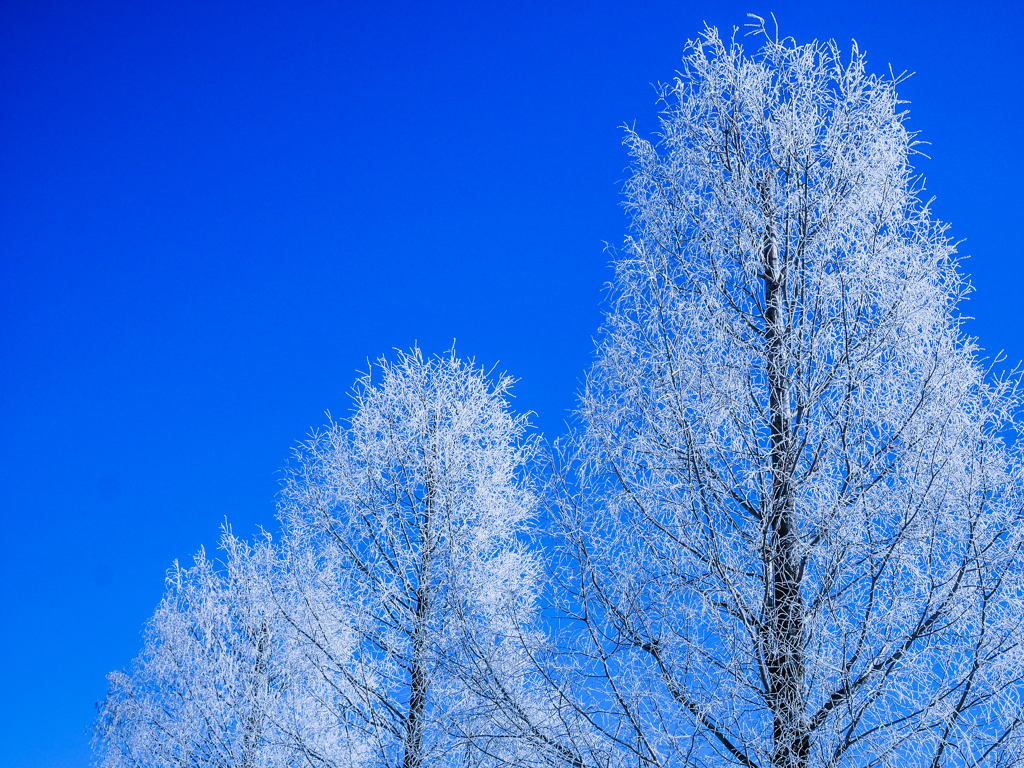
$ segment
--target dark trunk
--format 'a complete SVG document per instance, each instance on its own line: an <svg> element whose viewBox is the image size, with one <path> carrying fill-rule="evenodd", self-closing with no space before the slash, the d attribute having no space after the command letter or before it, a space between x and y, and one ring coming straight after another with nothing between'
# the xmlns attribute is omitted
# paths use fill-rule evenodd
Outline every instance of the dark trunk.
<svg viewBox="0 0 1024 768"><path fill-rule="evenodd" d="M255 768L262 739L263 712L260 696L263 692L264 676L267 670L270 647L269 630L264 620L255 637L249 639L256 644L256 658L252 674L253 685L248 692L252 700L247 702L248 710L243 728L243 745L240 768Z"/></svg>
<svg viewBox="0 0 1024 768"><path fill-rule="evenodd" d="M421 520L419 581L417 587L412 632L413 643L411 664L409 708L404 749L403 768L420 768L423 757L423 743L426 724L426 710L427 696L430 680L428 661L429 640L428 627L430 604L430 563L432 552L432 522L435 499L434 484L428 476L425 491L425 509Z"/></svg>
<svg viewBox="0 0 1024 768"><path fill-rule="evenodd" d="M793 480L795 458L793 454L793 429L790 405L789 371L786 345L787 327L785 270L772 234L769 230L764 250L767 357L767 378L769 397L772 484L765 553L765 573L769 580L763 641L763 650L769 689L767 693L773 716L773 742L771 765L775 768L804 768L808 762L810 742L804 721L804 700L803 609L800 582L800 553Z"/></svg>
<svg viewBox="0 0 1024 768"><path fill-rule="evenodd" d="M421 582L417 594L415 619L416 623L413 638L413 655L411 667L410 694L403 768L419 768L422 758L423 733L425 728L425 717L427 690L429 685L429 675L426 663L427 640L425 626L429 600L425 584Z"/></svg>

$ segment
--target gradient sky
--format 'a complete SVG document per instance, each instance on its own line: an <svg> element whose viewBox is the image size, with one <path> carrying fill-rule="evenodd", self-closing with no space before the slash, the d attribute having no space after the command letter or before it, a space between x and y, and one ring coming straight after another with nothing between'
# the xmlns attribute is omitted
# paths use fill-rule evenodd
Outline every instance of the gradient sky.
<svg viewBox="0 0 1024 768"><path fill-rule="evenodd" d="M687 40L707 22L725 29L745 23L745 12L776 13L783 35L858 41L874 72L917 71L901 90L932 160L918 159L940 218L951 222L977 291L966 308L985 349L1024 359L1022 227L1022 11L1011 3L758 3L749 2L432 3L74 2L4 0L0 5L0 678L0 763L9 768L88 765L87 732L108 671L126 665L140 648L139 629L160 598L168 565L214 543L225 516L242 535L273 524L277 472L295 442L332 414L346 415L350 385L369 359L418 342L430 354L449 348L518 377L517 403L549 437L560 433L590 357L609 268L603 242L620 243L625 227L618 191L627 164L620 125L653 131L658 114L652 83L672 79Z"/></svg>

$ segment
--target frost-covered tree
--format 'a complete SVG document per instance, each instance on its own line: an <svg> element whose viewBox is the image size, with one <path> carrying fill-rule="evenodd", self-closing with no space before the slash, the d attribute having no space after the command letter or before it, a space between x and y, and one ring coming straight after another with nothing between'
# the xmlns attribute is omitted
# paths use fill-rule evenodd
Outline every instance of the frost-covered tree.
<svg viewBox="0 0 1024 768"><path fill-rule="evenodd" d="M871 76L856 45L847 58L834 43L799 45L767 34L754 55L710 29L688 47L680 77L663 91L665 106L656 143L627 132L633 167L625 191L633 229L617 262L611 302L580 408L585 425L577 443L582 489L561 496L560 609L575 622L560 670L565 705L603 734L607 764L645 766L1005 766L1021 763L1022 661L1022 475L1016 438L1017 379L990 376L974 340L964 335L957 304L968 291L944 225L934 219L911 164L915 143L892 78Z"/></svg>
<svg viewBox="0 0 1024 768"><path fill-rule="evenodd" d="M307 677L289 648L287 625L280 620L275 594L279 565L269 539L250 546L225 530L219 546L224 559L221 569L200 550L191 569L175 565L168 575L166 594L144 632L144 649L128 671L110 673L108 694L99 711L93 738L99 765L105 768L144 766L148 768L248 768L312 764L295 746L295 735L309 735L303 741L320 745L326 737L335 749L339 743L336 725L320 716L324 712L316 705L317 695L302 682Z"/></svg>
<svg viewBox="0 0 1024 768"><path fill-rule="evenodd" d="M413 768L532 761L523 754L524 734L541 734L544 709L529 670L529 652L537 635L531 628L538 563L525 538L536 504L526 475L533 445L524 439L525 418L511 415L506 398L512 381L504 376L492 383L484 372L449 355L428 360L416 349L380 366L356 384L354 411L347 425L332 424L300 447L287 473L279 511L293 580L288 619L305 643L305 652L338 693L332 701L336 716L367 745L366 761L381 768Z"/></svg>

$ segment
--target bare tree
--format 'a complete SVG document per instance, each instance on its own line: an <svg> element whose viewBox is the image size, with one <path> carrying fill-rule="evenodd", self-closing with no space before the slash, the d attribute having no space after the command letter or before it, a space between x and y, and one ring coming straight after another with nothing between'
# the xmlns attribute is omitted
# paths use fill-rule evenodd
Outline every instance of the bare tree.
<svg viewBox="0 0 1024 768"><path fill-rule="evenodd" d="M533 614L538 563L525 537L536 506L526 472L533 448L524 438L525 418L511 416L506 400L511 380L503 376L492 384L484 372L450 355L427 360L417 348L392 363L381 360L375 383L369 374L355 386L355 409L347 428L334 423L300 447L288 472L280 506L286 552L294 577L286 613L322 678L337 691L332 704L338 720L361 734L371 764L389 768L521 762L520 730L510 723L537 717L528 671L530 632L522 619ZM354 658L347 657L350 642L355 644Z"/></svg>
<svg viewBox="0 0 1024 768"><path fill-rule="evenodd" d="M280 622L273 593L278 562L268 539L251 546L225 531L221 543L225 566L220 570L200 551L192 568L173 567L167 578L168 591L146 628L144 649L128 671L109 674L110 689L97 718L94 742L99 764L105 768L140 766L167 768L250 768L309 764L289 735L295 733L334 736L333 724L317 717L316 698L303 682L307 677L289 653L287 626Z"/></svg>
<svg viewBox="0 0 1024 768"><path fill-rule="evenodd" d="M581 485L560 494L559 608L575 629L565 634L559 681L563 704L604 739L603 761L614 765L871 766L1010 765L1022 762L1022 476L1016 439L1017 379L990 376L974 340L964 335L957 305L968 291L944 225L934 220L910 161L916 145L895 90L901 79L871 76L856 45L846 59L833 42L804 45L769 35L759 26L764 45L754 56L710 29L688 46L680 78L662 91L665 105L657 144L627 132L634 170L624 189L633 229L617 262L611 305L580 409L586 427L575 443Z"/></svg>
<svg viewBox="0 0 1024 768"><path fill-rule="evenodd" d="M809 768L813 766L1011 766L1024 764L1024 505L1017 375L995 376L964 329L958 305L969 291L944 225L934 219L911 163L915 142L896 92L901 78L871 76L856 45L847 59L832 42L804 45L770 36L758 25L764 44L754 56L711 29L689 45L680 77L666 89L659 142L626 133L634 167L625 191L633 229L617 262L611 304L581 401L582 428L565 451L577 472L554 472L551 531L531 541L536 501L529 476L535 448L506 402L510 385L450 355L426 360L417 348L358 381L352 418L310 437L287 470L279 510L284 533L280 547L224 539L225 569L219 572L201 553L194 568L172 571L167 595L148 626L144 650L129 672L114 673L94 739L102 766L298 766L401 768L496 766ZM547 626L540 621L538 541L552 544Z"/></svg>

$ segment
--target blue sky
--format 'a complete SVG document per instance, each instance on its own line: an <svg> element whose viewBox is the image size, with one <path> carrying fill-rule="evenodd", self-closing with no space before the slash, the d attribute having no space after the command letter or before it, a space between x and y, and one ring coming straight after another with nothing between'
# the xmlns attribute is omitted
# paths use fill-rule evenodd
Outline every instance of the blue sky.
<svg viewBox="0 0 1024 768"><path fill-rule="evenodd" d="M753 3L749 2L411 3L48 2L7 0L0 7L0 601L0 762L11 768L88 765L87 731L108 670L126 665L139 649L139 629L158 601L168 565L214 543L225 516L242 535L273 524L277 473L295 441L332 414L345 416L350 385L369 359L418 342L429 353L449 348L518 377L517 403L549 437L559 434L590 356L609 270L603 243L620 243L626 226L617 194L628 161L620 142L624 122L649 133L657 124L654 83L672 78L686 41L708 23L726 28L774 11L785 35L859 42L875 72L917 71L901 89L932 160L919 159L939 217L951 222L977 291L966 308L984 348L1024 359L1022 225L1022 11L996 3Z"/></svg>

